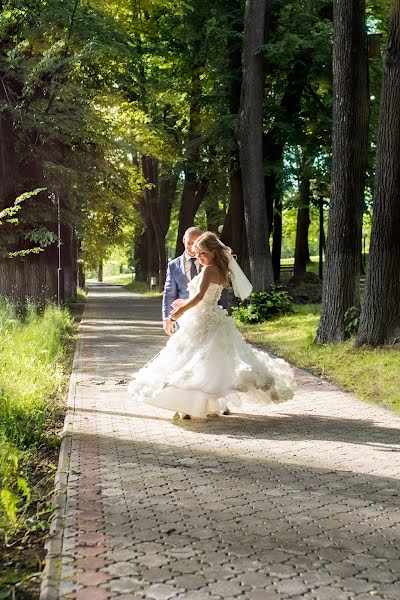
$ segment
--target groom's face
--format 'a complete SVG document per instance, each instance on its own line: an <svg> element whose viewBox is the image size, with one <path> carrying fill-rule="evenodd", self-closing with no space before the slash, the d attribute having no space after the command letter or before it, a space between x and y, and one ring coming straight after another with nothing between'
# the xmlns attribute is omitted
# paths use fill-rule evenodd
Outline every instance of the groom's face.
<svg viewBox="0 0 400 600"><path fill-rule="evenodd" d="M200 235L195 233L188 236L185 235L184 242L186 252L192 257L194 257L196 253L193 250L193 245Z"/></svg>

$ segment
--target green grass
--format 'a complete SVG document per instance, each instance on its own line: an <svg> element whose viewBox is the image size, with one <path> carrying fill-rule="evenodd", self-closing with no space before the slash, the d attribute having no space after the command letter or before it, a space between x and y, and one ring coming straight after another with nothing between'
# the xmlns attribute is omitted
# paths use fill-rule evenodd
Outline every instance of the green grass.
<svg viewBox="0 0 400 600"><path fill-rule="evenodd" d="M144 282L137 282L134 280L132 281L132 274L121 274L117 275L104 277L103 283L110 284L122 285L129 291L153 297L161 297L163 293L155 289L149 290L149 286ZM88 282L93 281L93 282L98 281L94 279L92 280L87 280Z"/></svg>
<svg viewBox="0 0 400 600"><path fill-rule="evenodd" d="M162 297L162 292L158 291L157 289L149 290L148 285L143 282L137 282L133 281L123 286L128 290L132 292L142 294L146 296L157 297Z"/></svg>
<svg viewBox="0 0 400 600"><path fill-rule="evenodd" d="M314 343L319 320L320 305L296 306L294 315L282 316L258 325L240 325L240 329L247 340L269 350L286 359L300 368L304 368L327 378L343 388L352 392L361 399L386 406L400 413L400 350L388 347L374 349L356 348L352 339L338 344L322 346Z"/></svg>
<svg viewBox="0 0 400 600"><path fill-rule="evenodd" d="M52 452L59 442L53 432L63 413L62 397L67 384L70 365L71 335L73 328L72 320L67 310L51 305L39 313L33 305L28 306L24 318L19 317L9 302L0 297L0 543L21 532L31 530L42 519L38 517L43 499L40 494L43 479L53 474L54 466L48 463L44 469L41 465L47 462L45 455Z"/></svg>
<svg viewBox="0 0 400 600"><path fill-rule="evenodd" d="M40 579L37 573L41 569L43 556L43 542L48 530L49 520L52 511L53 483L59 438L55 433L55 429L60 427L64 410L63 401L71 365L73 322L68 310L50 305L39 313L33 305L28 305L24 318L18 316L11 304L0 297L0 562L3 566L0 575L0 598L13 598L25 593L28 598L34 586L36 596Z"/></svg>
<svg viewBox="0 0 400 600"><path fill-rule="evenodd" d="M0 305L0 432L11 442L20 448L27 448L41 440L47 420L54 409L54 404L51 400L59 397L64 381L65 372L62 364L63 342L70 330L71 324L68 312L55 306L48 306L43 313L37 313L34 307L29 307L24 320L18 319L10 306L3 301Z"/></svg>

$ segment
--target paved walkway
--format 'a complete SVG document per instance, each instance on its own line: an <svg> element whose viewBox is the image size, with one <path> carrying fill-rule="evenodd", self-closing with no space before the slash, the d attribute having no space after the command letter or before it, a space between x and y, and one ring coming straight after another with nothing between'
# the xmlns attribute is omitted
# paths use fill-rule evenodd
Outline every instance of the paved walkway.
<svg viewBox="0 0 400 600"><path fill-rule="evenodd" d="M159 301L130 294L118 287L94 286L90 290L82 324L69 397L69 410L60 460L58 505L41 599L118 600L145 598L156 600L203 600L354 599L400 599L400 530L399 491L400 459L400 419L381 409L361 402L306 373L297 371L298 390L292 402L263 409L246 405L229 417L213 418L207 422L171 421L171 413L134 403L126 393L128 374L145 363L166 341L161 329Z"/></svg>

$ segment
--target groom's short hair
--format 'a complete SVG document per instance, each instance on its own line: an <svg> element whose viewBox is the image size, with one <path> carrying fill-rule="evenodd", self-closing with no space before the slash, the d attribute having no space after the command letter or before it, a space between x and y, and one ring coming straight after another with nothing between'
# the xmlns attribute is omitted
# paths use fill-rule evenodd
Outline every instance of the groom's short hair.
<svg viewBox="0 0 400 600"><path fill-rule="evenodd" d="M198 234L198 236L202 235L203 233L202 229L201 229L198 227L192 226L186 230L183 237L183 240L184 242L186 238L193 234Z"/></svg>

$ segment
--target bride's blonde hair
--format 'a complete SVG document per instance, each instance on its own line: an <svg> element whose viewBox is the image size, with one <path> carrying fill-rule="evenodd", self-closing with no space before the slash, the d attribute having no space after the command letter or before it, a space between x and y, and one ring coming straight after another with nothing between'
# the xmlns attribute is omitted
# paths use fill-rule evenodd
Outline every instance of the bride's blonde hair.
<svg viewBox="0 0 400 600"><path fill-rule="evenodd" d="M225 284L228 282L228 263L229 261L226 249L221 243L216 235L210 231L206 231L196 239L192 247L196 252L205 251L214 253L213 262L218 268L223 276Z"/></svg>

